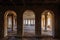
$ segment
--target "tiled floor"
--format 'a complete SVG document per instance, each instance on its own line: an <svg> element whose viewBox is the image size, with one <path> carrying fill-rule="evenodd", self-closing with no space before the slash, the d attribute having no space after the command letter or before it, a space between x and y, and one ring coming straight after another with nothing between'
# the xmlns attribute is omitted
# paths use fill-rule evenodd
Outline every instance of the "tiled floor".
<svg viewBox="0 0 60 40"><path fill-rule="evenodd" d="M29 38L31 37L26 38L25 36L25 38L15 37L5 37L7 38L0 39L1 40L60 40L60 39L55 39L47 37L49 38L37 38L33 37Z"/></svg>

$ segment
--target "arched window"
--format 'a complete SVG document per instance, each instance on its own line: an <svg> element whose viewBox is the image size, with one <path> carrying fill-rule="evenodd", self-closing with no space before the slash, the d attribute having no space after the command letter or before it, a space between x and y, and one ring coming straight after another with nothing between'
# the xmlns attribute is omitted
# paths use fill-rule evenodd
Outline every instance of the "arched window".
<svg viewBox="0 0 60 40"><path fill-rule="evenodd" d="M35 36L35 17L34 12L30 10L26 10L23 15L23 34L21 35L26 36Z"/></svg>
<svg viewBox="0 0 60 40"><path fill-rule="evenodd" d="M4 15L4 37L8 36L12 36L16 34L17 32L17 16L15 12L10 10L8 11L6 11Z"/></svg>
<svg viewBox="0 0 60 40"><path fill-rule="evenodd" d="M54 32L54 15L52 11L47 10L43 12L41 16L41 35L48 36L53 36L54 34L53 30Z"/></svg>

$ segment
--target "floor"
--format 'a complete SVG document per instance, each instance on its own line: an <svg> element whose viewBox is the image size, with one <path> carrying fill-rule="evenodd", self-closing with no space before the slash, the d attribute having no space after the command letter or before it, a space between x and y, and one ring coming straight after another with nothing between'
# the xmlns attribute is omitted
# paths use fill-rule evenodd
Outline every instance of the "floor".
<svg viewBox="0 0 60 40"><path fill-rule="evenodd" d="M60 40L60 39L56 39L51 37L40 37L39 39L38 37L18 37L16 35L13 35L14 33L10 35L10 33L8 37L5 37L5 38L0 39L0 40ZM25 33L24 36L31 36L31 35L34 36L35 30L33 28L31 29L31 28L30 29L29 28L28 29L26 28L24 29L25 32L24 32ZM44 34L47 34L44 32ZM49 33L51 33L50 31ZM12 37L11 35L13 35ZM28 29L29 29L29 30ZM33 32L32 31L33 31Z"/></svg>
<svg viewBox="0 0 60 40"><path fill-rule="evenodd" d="M0 40L60 40L60 39L55 39L50 37L40 38L36 37L38 38L32 37L23 37L25 38L16 37L10 36L12 37L8 37L1 39Z"/></svg>

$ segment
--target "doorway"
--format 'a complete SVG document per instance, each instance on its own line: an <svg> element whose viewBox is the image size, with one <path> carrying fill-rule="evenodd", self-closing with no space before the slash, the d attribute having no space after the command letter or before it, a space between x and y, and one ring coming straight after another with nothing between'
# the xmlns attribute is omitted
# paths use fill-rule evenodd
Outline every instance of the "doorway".
<svg viewBox="0 0 60 40"><path fill-rule="evenodd" d="M15 36L17 33L17 16L15 12L10 10L8 11L6 11L4 15L4 37L9 36Z"/></svg>
<svg viewBox="0 0 60 40"><path fill-rule="evenodd" d="M54 36L54 15L52 11L47 10L43 12L41 16L41 35L44 36Z"/></svg>
<svg viewBox="0 0 60 40"><path fill-rule="evenodd" d="M30 10L26 10L23 15L23 34L21 35L26 36L35 36L35 16L34 12Z"/></svg>

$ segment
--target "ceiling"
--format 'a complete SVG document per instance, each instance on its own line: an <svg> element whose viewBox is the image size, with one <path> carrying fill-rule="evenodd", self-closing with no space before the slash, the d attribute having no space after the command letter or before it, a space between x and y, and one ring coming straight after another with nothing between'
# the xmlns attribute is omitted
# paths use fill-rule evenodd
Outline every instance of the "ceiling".
<svg viewBox="0 0 60 40"><path fill-rule="evenodd" d="M27 19L31 18L35 18L35 16L34 12L30 10L26 10L23 15L23 16L24 19L29 18Z"/></svg>
<svg viewBox="0 0 60 40"><path fill-rule="evenodd" d="M42 3L60 3L60 0L0 0L0 4L25 4L23 5L30 4L36 4L39 3L37 4Z"/></svg>

